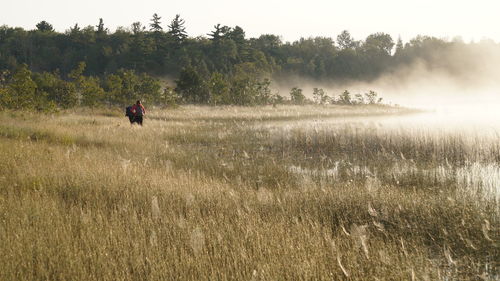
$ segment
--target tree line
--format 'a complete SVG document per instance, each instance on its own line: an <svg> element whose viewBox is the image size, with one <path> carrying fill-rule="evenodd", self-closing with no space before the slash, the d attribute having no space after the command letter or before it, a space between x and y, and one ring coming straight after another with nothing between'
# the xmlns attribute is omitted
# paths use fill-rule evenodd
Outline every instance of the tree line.
<svg viewBox="0 0 500 281"><path fill-rule="evenodd" d="M323 81L332 82L349 80L368 81L417 62L430 69L437 69L459 76L478 68L477 57L485 45L500 52L500 46L493 42L465 43L460 40L451 41L425 36L418 36L403 44L401 37L395 41L389 34L383 33L370 34L365 40L355 40L348 31L344 31L335 38L321 37L305 38L292 42L283 42L279 36L267 34L254 38L247 38L243 29L238 26L233 27L217 24L205 36L191 37L187 35L185 22L178 14L166 25L158 14L154 14L147 25L137 22L112 32L106 27L103 18L94 26L80 27L77 23L64 32L56 32L51 24L45 21L38 23L33 31L0 25L0 97L4 106L14 104L15 99L33 92L30 104L36 108L36 100L47 100L60 107L69 107L77 105L112 104L123 104L138 96L158 104L179 102L211 104L267 104L279 102L284 98L269 91L271 81L283 79L292 75ZM175 85L167 86L158 77L170 77L175 79ZM21 90L16 83L21 83L25 89Z"/></svg>
<svg viewBox="0 0 500 281"><path fill-rule="evenodd" d="M82 62L68 74L68 79L63 79L58 72L32 72L24 63L11 75L6 71L0 73L0 109L31 110L50 112L56 111L60 108L66 109L78 106L96 107L120 105L122 106L139 99L146 100L150 104L175 106L181 103L251 105L302 104L340 104L344 105L373 104L380 104L382 100L374 90L364 94L351 95L349 91L345 91L337 97L329 96L323 89L314 88L312 95L314 99L309 99L303 94L303 90L297 87L291 89L288 97L272 92L270 88L271 81L267 79L251 81L235 81L232 85L225 81L220 74L215 73L209 81L204 81L191 69L183 70L175 88L164 85L157 79L145 73L139 74L132 70L120 70L113 74L106 74L101 78L97 76L83 76L86 64Z"/></svg>

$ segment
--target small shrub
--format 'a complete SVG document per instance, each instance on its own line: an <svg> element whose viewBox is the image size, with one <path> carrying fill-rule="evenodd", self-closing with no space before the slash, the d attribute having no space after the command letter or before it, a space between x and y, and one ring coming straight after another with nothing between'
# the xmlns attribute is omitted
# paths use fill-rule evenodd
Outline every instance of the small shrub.
<svg viewBox="0 0 500 281"><path fill-rule="evenodd" d="M290 92L291 102L294 104L299 104L297 105L304 104L306 100L306 98L303 94L301 89L297 87L293 87Z"/></svg>

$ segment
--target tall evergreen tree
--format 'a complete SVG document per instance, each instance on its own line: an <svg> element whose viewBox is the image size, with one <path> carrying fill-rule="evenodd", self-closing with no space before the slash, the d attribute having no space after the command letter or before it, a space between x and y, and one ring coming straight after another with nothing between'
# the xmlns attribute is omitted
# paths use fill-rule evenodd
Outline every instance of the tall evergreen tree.
<svg viewBox="0 0 500 281"><path fill-rule="evenodd" d="M219 24L215 25L214 26L214 31L211 31L213 32L206 34L209 36L210 40L214 41L218 41L221 37L222 36L221 31L221 25Z"/></svg>
<svg viewBox="0 0 500 281"><path fill-rule="evenodd" d="M244 30L240 27L238 26L236 26L228 32L228 35L229 39L233 40L236 44L240 46L245 44L245 34Z"/></svg>
<svg viewBox="0 0 500 281"><path fill-rule="evenodd" d="M164 29L161 26L161 18L156 12L154 15L153 13L153 18L151 20L150 27L150 31L156 32L160 32Z"/></svg>
<svg viewBox="0 0 500 281"><path fill-rule="evenodd" d="M169 27L169 29L168 34L178 43L183 43L186 38L187 38L187 34L185 30L185 25L184 27L185 21L181 19L179 14L177 14L168 27Z"/></svg>
<svg viewBox="0 0 500 281"><path fill-rule="evenodd" d="M108 29L104 27L104 23L102 18L100 18L99 21L98 25L96 26L97 28L96 32L98 35L102 35L107 33L109 31Z"/></svg>
<svg viewBox="0 0 500 281"><path fill-rule="evenodd" d="M214 26L214 31L210 32L212 33L207 34L212 41L217 42L221 40L222 39L227 37L231 31L231 28L227 26L221 26L221 24L218 24Z"/></svg>
<svg viewBox="0 0 500 281"><path fill-rule="evenodd" d="M69 29L70 34L75 34L79 32L80 32L81 28L79 27L78 23L74 23L76 24L72 27L70 27L70 31Z"/></svg>
<svg viewBox="0 0 500 281"><path fill-rule="evenodd" d="M54 31L53 26L49 23L46 21L40 21L36 26L38 31L45 32L50 32Z"/></svg>

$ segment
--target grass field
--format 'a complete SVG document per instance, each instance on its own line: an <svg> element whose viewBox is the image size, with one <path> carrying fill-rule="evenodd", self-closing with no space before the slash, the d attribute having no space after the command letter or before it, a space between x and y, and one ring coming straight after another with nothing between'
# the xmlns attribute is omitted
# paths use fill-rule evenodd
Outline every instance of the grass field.
<svg viewBox="0 0 500 281"><path fill-rule="evenodd" d="M379 106L230 107L187 107L167 110L153 110L145 119L145 127L130 126L121 111L89 110L83 109L50 115L16 112L0 112L0 280L498 280L500 276L499 222L500 140L496 130L420 126L403 121L417 114L402 108Z"/></svg>

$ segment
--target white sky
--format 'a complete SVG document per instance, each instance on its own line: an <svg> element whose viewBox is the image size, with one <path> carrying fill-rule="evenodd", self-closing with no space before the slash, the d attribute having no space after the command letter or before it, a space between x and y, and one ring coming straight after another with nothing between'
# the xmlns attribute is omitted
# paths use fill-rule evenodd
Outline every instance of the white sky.
<svg viewBox="0 0 500 281"><path fill-rule="evenodd" d="M99 18L103 18L106 27L113 31L119 26L129 26L133 22L138 21L148 25L153 13L158 13L162 18L162 25L165 29L176 13L185 19L189 36L205 35L210 32L217 23L230 26L240 25L249 37L256 37L262 34L273 34L282 36L285 41L293 41L301 37L318 36L336 37L342 30L347 29L358 40L363 39L371 33L384 32L391 34L395 40L400 34L404 42L419 34L451 39L456 36L460 36L466 41L490 38L500 43L500 0L341 0L307 0L303 1L263 0L244 1L226 0L197 1L193 0L144 0L140 1L122 0L92 0L82 1L60 0L2 0L0 11L0 25L16 26L34 30L36 23L42 20L48 21L59 31L63 31L77 23L81 26L96 25Z"/></svg>

